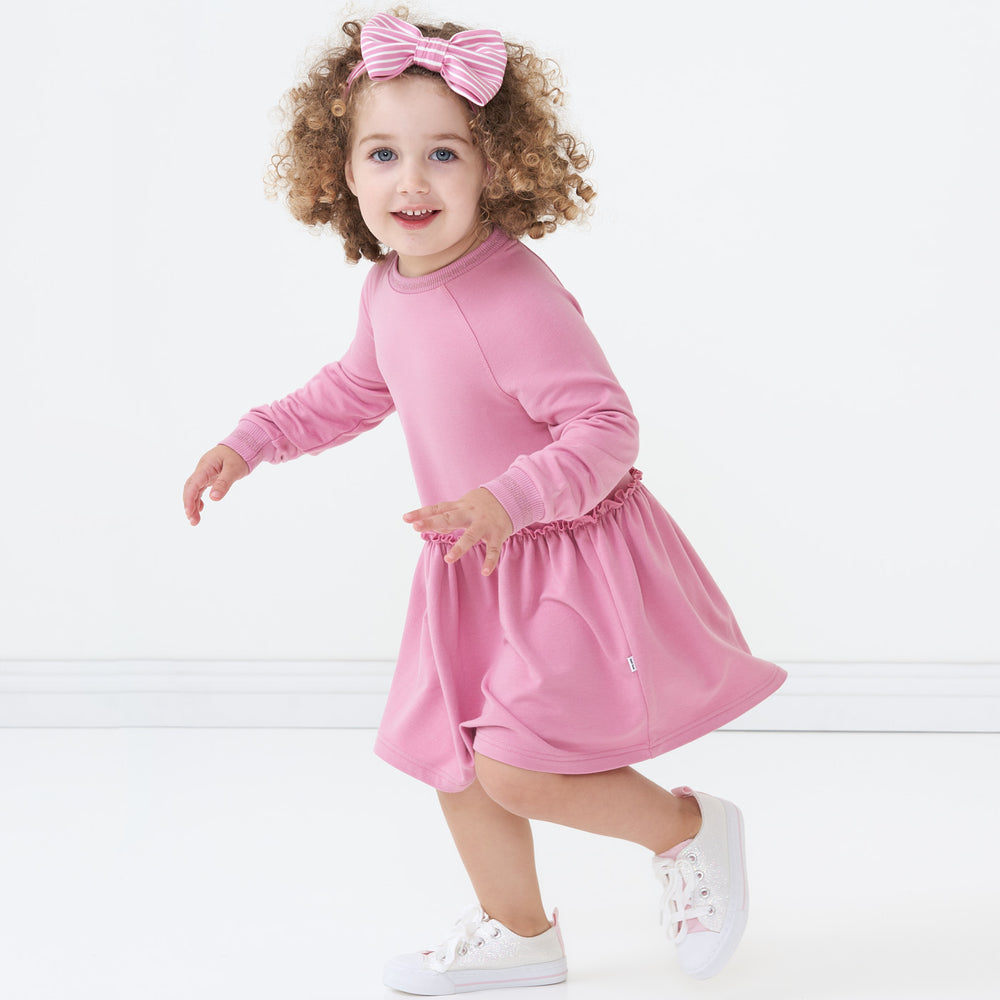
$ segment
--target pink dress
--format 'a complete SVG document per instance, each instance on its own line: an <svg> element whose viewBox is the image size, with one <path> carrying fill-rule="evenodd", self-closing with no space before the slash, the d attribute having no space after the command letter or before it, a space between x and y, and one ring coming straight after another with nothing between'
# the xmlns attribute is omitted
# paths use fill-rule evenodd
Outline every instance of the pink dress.
<svg viewBox="0 0 1000 1000"><path fill-rule="evenodd" d="M474 779L474 751L520 768L561 773L593 773L649 759L728 723L779 688L785 671L751 655L728 605L690 545L632 467L638 448L637 426L630 405L574 301L538 256L497 229L486 242L454 263L423 278L406 278L397 271L395 256L372 268L363 289L357 334L342 360L327 366L291 396L249 412L226 442L254 467L262 461L279 462L344 443L398 410L422 504L456 499L479 485L491 490L508 512L515 527L492 577L481 576L482 552L473 551L453 565L442 560L454 537L428 534L416 571L397 665L375 752L391 764L445 792L461 791Z"/></svg>

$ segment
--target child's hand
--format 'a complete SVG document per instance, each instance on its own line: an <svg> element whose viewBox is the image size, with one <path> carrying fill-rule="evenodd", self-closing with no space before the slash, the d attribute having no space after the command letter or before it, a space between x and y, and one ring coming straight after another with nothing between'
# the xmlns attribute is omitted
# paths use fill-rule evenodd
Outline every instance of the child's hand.
<svg viewBox="0 0 1000 1000"><path fill-rule="evenodd" d="M413 525L415 530L447 533L460 529L464 530L462 536L445 556L445 562L454 563L480 541L485 541L487 550L482 569L483 575L490 575L497 567L503 542L512 534L513 525L505 509L489 490L481 487L471 491L457 501L439 503L404 514L403 520Z"/></svg>
<svg viewBox="0 0 1000 1000"><path fill-rule="evenodd" d="M192 525L198 525L204 505L201 496L206 487L211 486L210 497L213 501L222 500L234 482L248 475L250 470L246 462L237 452L225 445L218 445L205 454L199 461L194 472L185 484L183 494L185 514Z"/></svg>

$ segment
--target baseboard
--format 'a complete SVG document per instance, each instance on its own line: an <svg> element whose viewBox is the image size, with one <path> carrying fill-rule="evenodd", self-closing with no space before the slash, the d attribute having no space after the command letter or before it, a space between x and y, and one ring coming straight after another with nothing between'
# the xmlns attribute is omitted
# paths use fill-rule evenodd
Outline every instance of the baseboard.
<svg viewBox="0 0 1000 1000"><path fill-rule="evenodd" d="M0 661L0 728L118 728L141 727L242 728L372 728L378 724L393 669L392 662L68 661ZM1000 732L1000 664L894 663L785 663L790 678L779 692L726 728L740 731Z"/></svg>

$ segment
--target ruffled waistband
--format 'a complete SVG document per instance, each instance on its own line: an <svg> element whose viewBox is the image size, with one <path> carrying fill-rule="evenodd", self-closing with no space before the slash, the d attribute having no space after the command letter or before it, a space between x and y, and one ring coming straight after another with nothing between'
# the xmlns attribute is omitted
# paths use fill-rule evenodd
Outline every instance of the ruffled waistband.
<svg viewBox="0 0 1000 1000"><path fill-rule="evenodd" d="M559 532L572 532L582 527L596 523L613 511L620 509L628 502L639 487L642 479L642 471L632 467L629 471L629 481L615 490L591 510L575 519L563 519L526 526L508 538L505 545L516 539L532 539ZM435 544L452 546L461 536L462 532L439 533L433 532L425 532L420 535L425 541Z"/></svg>

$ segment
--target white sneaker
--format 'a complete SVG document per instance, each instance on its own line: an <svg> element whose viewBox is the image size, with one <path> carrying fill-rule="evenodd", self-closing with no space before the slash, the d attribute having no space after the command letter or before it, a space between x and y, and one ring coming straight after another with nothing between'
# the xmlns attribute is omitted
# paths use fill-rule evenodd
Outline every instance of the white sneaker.
<svg viewBox="0 0 1000 1000"><path fill-rule="evenodd" d="M477 905L464 913L447 939L435 951L402 955L390 961L384 969L384 985L397 990L424 996L450 995L481 990L546 985L562 982L566 979L567 966L562 938L558 923L558 910L553 913L553 923L549 930L535 937L520 937L497 921L489 918Z"/></svg>
<svg viewBox="0 0 1000 1000"><path fill-rule="evenodd" d="M686 844L674 860L661 854L653 858L654 871L664 884L661 902L661 921L674 944L680 965L685 972L697 979L707 979L719 972L733 954L741 939L748 917L748 891L746 873L743 818L739 809L727 801L686 788L673 789L675 796L695 796L701 811L702 825L696 837Z"/></svg>

